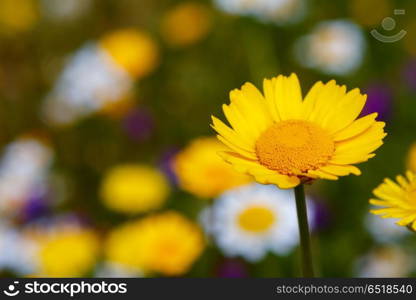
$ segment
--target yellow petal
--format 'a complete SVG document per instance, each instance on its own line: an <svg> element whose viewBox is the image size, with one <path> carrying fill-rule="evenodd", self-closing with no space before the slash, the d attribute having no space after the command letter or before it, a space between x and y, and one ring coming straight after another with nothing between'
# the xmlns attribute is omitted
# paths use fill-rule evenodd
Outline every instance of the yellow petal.
<svg viewBox="0 0 416 300"><path fill-rule="evenodd" d="M406 205L405 201L405 192L399 188L393 187L387 184L388 183L383 183L375 189L373 190L373 194L377 197L386 201L390 202L390 204L401 205Z"/></svg>
<svg viewBox="0 0 416 300"><path fill-rule="evenodd" d="M261 165L259 164L257 160L252 159L242 156L237 153L232 152L228 151L223 151L218 153L224 160L233 165L236 170L243 173L247 172L252 169L255 168L266 169Z"/></svg>
<svg viewBox="0 0 416 300"><path fill-rule="evenodd" d="M406 178L400 175L398 175L397 177L396 175L396 180L401 186L401 187L405 188L405 189L409 187L409 183L406 179Z"/></svg>
<svg viewBox="0 0 416 300"><path fill-rule="evenodd" d="M225 116L231 126L240 137L243 140L249 145L254 145L257 135L257 131L250 126L241 114L233 103L230 103L230 105L223 104L222 108Z"/></svg>
<svg viewBox="0 0 416 300"><path fill-rule="evenodd" d="M264 184L273 184L278 186L279 188L284 189L288 189L293 188L300 184L300 182L299 178L295 176L291 176L281 175L276 173L266 174L261 174L253 173L253 177L255 178L257 182Z"/></svg>
<svg viewBox="0 0 416 300"><path fill-rule="evenodd" d="M404 191L403 190L400 186L390 179L388 178L387 177L384 181L389 187L392 190L399 194L400 194Z"/></svg>
<svg viewBox="0 0 416 300"><path fill-rule="evenodd" d="M309 120L309 118L315 107L316 102L321 90L324 86L324 84L320 81L314 84L305 97L305 98L302 105L303 114L303 118L307 120Z"/></svg>
<svg viewBox="0 0 416 300"><path fill-rule="evenodd" d="M339 95L340 98L332 99L332 104L333 106L326 116L324 116L321 123L323 127L327 129L330 133L334 133L346 127L352 123L359 115L363 108L365 104L367 96L360 93L359 89L354 89L344 95Z"/></svg>
<svg viewBox="0 0 416 300"><path fill-rule="evenodd" d="M236 147L244 151L254 154L254 149L249 145L248 145L243 141L241 139L234 131L217 118L213 116L212 115L212 119L213 123L212 128L220 135L230 143L232 144Z"/></svg>
<svg viewBox="0 0 416 300"><path fill-rule="evenodd" d="M351 173L355 175L361 175L361 171L356 167L351 165L338 165L330 164L326 166L320 168L320 170L324 171L327 173L337 176L345 176L350 174Z"/></svg>
<svg viewBox="0 0 416 300"><path fill-rule="evenodd" d="M346 152L342 153L335 153L334 155L329 162L330 163L343 165L341 164L351 164L360 163L368 161L368 159L372 158L376 155L373 153L369 154L351 153Z"/></svg>
<svg viewBox="0 0 416 300"><path fill-rule="evenodd" d="M316 93L315 97L310 97L312 103L308 106L312 106L311 111L307 118L310 121L320 125L325 129L325 121L329 115L333 112L337 100L339 99L345 94L346 88L345 86L338 86L334 80L332 80L326 84L319 89ZM306 102L304 106L308 105Z"/></svg>
<svg viewBox="0 0 416 300"><path fill-rule="evenodd" d="M405 226L414 221L416 217L413 215L409 215L411 216L408 216L396 222L396 224L400 225L401 226Z"/></svg>
<svg viewBox="0 0 416 300"><path fill-rule="evenodd" d="M230 92L230 98L232 103L233 103L249 125L255 130L256 138L273 123L271 116L267 109L265 101L263 97L256 87L249 83L247 83L242 86L241 90L236 89Z"/></svg>
<svg viewBox="0 0 416 300"><path fill-rule="evenodd" d="M281 120L294 119L299 119L302 114L302 98L300 85L297 76L294 74L292 74L288 77L280 75L276 78L275 83L275 95L276 107Z"/></svg>
<svg viewBox="0 0 416 300"><path fill-rule="evenodd" d="M248 159L255 159L257 158L256 155L250 152L244 150L238 147L231 143L226 139L219 135L217 135L217 138L226 146L240 155L241 155L247 158Z"/></svg>
<svg viewBox="0 0 416 300"><path fill-rule="evenodd" d="M345 128L335 133L333 137L334 141L340 141L345 140L351 138L360 134L366 130L375 122L375 118L376 118L378 114L376 113L372 113L355 121L351 124Z"/></svg>
<svg viewBox="0 0 416 300"><path fill-rule="evenodd" d="M256 161L247 159L238 155L238 154L230 152L222 152L218 154L226 161L233 165L233 166L237 171L252 175L256 180L258 182L265 184L274 184L283 189L292 188L298 185L300 182L299 178L295 176L288 176L277 173L276 171L270 170L266 168Z"/></svg>
<svg viewBox="0 0 416 300"><path fill-rule="evenodd" d="M337 180L338 178L338 177L332 174L330 174L322 170L311 170L307 173L316 176L319 178L331 180Z"/></svg>
<svg viewBox="0 0 416 300"><path fill-rule="evenodd" d="M270 113L273 120L273 121L277 122L281 120L278 110L276 106L277 103L275 90L276 78L271 78L273 79L264 79L263 83L263 87L264 95L267 107Z"/></svg>
<svg viewBox="0 0 416 300"><path fill-rule="evenodd" d="M373 198L369 200L369 203L373 205L380 206L388 206L388 203L390 203L384 200L374 199Z"/></svg>
<svg viewBox="0 0 416 300"><path fill-rule="evenodd" d="M407 177L409 181L413 181L414 179L414 173L411 171L406 171L406 177Z"/></svg>
<svg viewBox="0 0 416 300"><path fill-rule="evenodd" d="M360 157L364 157L375 150L383 144L382 139L387 135L383 130L385 125L384 122L375 122L366 131L361 134L350 139L339 142L336 142L336 147L334 157L331 161L335 161L335 157L338 155L347 154L352 156L353 155Z"/></svg>

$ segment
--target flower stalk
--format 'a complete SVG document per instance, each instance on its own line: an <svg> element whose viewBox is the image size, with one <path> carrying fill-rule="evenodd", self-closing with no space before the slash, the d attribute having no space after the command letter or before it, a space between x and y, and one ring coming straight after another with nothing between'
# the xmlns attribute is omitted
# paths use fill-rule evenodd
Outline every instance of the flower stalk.
<svg viewBox="0 0 416 300"><path fill-rule="evenodd" d="M304 277L314 277L314 274L311 249L310 236L308 221L307 210L305 196L303 183L299 185L294 188L296 202L298 221L300 240L301 255L302 275Z"/></svg>

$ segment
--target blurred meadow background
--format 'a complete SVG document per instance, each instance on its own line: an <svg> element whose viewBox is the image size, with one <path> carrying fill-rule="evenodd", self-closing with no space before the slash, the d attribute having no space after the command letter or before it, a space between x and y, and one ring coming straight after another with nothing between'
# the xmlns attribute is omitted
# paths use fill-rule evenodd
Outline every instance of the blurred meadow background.
<svg viewBox="0 0 416 300"><path fill-rule="evenodd" d="M260 89L264 78L295 72L299 77L304 94L315 81L335 80L351 89L357 87L369 96L364 113L379 112L378 119L386 122L387 137L375 158L360 166L363 175L344 177L335 182L319 181L306 187L315 259L320 276L329 277L370 276L411 276L416 274L415 254L416 236L390 219L382 220L369 214L371 191L386 177L392 177L408 169L416 171L416 104L416 5L415 1L371 0L206 0L0 0L0 271L2 276L129 277L181 276L190 277L299 277L299 255L296 218L291 191L280 191L273 187L253 185L252 179L235 172L216 155L222 148L210 126L211 115L222 116L221 105L228 102L228 92L250 80ZM394 43L384 43L369 33L374 29L384 36L392 36L404 29L408 34ZM395 15L395 9L406 11Z"/></svg>

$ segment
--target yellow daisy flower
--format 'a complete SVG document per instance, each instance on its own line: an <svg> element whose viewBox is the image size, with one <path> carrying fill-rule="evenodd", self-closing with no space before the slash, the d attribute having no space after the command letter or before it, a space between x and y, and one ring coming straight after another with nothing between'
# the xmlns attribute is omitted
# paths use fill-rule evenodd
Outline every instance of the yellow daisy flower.
<svg viewBox="0 0 416 300"><path fill-rule="evenodd" d="M204 4L193 2L185 2L179 4L165 14L164 18L163 16L161 27L162 35L168 44L174 47L188 46L197 42L206 36L211 28L212 23L211 20L211 15L209 10Z"/></svg>
<svg viewBox="0 0 416 300"><path fill-rule="evenodd" d="M106 247L106 253L109 261L147 272L155 272L170 276L180 275L186 273L194 262L202 252L204 245L203 235L198 226L181 215L175 212L170 211L130 222L114 230L109 236Z"/></svg>
<svg viewBox="0 0 416 300"><path fill-rule="evenodd" d="M10 34L23 32L31 29L39 19L38 3L34 0L22 0L18 1L12 0L2 0L0 3L0 33L6 33Z"/></svg>
<svg viewBox="0 0 416 300"><path fill-rule="evenodd" d="M94 265L97 260L99 253L99 239L94 231L83 229L64 229L50 236L45 237L41 240L39 254L40 275L48 277L77 277L85 275Z"/></svg>
<svg viewBox="0 0 416 300"><path fill-rule="evenodd" d="M151 73L157 66L159 62L159 50L157 45L153 38L145 32L127 28L128 29L123 29L112 32L102 38L99 43L102 49L107 52L117 65L121 67L129 73L134 78L139 79Z"/></svg>
<svg viewBox="0 0 416 300"><path fill-rule="evenodd" d="M173 169L178 179L178 185L183 189L199 197L204 198L216 197L228 189L249 183L254 180L250 177L236 171L228 164L223 161L218 155L218 151L227 151L226 147L214 137L203 137L194 140L180 152L176 156L173 161Z"/></svg>
<svg viewBox="0 0 416 300"><path fill-rule="evenodd" d="M103 180L100 191L103 202L109 209L122 213L129 214L141 213L160 208L165 202L170 191L170 187L168 182L163 173L156 169L145 165L137 164L127 164L114 167L108 171Z"/></svg>
<svg viewBox="0 0 416 300"><path fill-rule="evenodd" d="M254 176L257 181L264 184L275 184L281 188L292 188L303 182L319 178L334 180L351 173L360 176L360 170L352 164L366 161L375 155L373 151L382 145L382 140L386 134L383 130L385 124L375 120L377 112L357 119L366 101L366 95L362 95L357 88L347 92L345 86L340 86L333 80L327 83L317 82L310 90L303 99L297 75L293 74L288 77L280 75L271 79L265 79L263 85L264 95L251 83L244 84L241 89L236 89L230 92L231 103L222 107L231 128L213 116L213 128L217 131L219 139L228 147L228 151L220 153L224 160L232 164L237 170Z"/></svg>
<svg viewBox="0 0 416 300"><path fill-rule="evenodd" d="M406 165L407 169L413 172L416 172L416 142L410 146L410 147L408 151L406 162Z"/></svg>
<svg viewBox="0 0 416 300"><path fill-rule="evenodd" d="M374 214L379 215L384 218L393 218L398 219L397 224L401 226L407 226L416 231L416 174L410 171L406 171L406 177L400 175L396 177L397 184L390 179L386 178L383 183L378 186L373 192L377 199L370 199L371 204L382 207L369 211Z"/></svg>

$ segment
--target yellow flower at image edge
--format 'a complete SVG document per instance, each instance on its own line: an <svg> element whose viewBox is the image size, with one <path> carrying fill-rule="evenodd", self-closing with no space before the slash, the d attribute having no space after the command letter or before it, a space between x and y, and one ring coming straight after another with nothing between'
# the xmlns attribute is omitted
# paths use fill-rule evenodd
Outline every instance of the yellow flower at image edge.
<svg viewBox="0 0 416 300"><path fill-rule="evenodd" d="M166 212L161 214L130 222L118 228L111 232L106 245L106 254L109 261L147 272L155 272L170 276L181 275L188 271L192 264L200 255L204 247L204 243L203 236L198 226L188 220L180 214L173 212Z"/></svg>
<svg viewBox="0 0 416 300"><path fill-rule="evenodd" d="M413 172L416 172L416 143L413 143L410 147L408 151L406 162L406 165L407 169Z"/></svg>
<svg viewBox="0 0 416 300"><path fill-rule="evenodd" d="M173 162L173 168L178 180L179 186L185 190L200 197L205 198L214 197L231 188L249 183L254 180L250 177L236 171L218 156L218 152L228 150L214 137L204 137L193 140L185 149L178 153Z"/></svg>
<svg viewBox="0 0 416 300"><path fill-rule="evenodd" d="M241 89L236 89L230 92L231 103L222 107L231 128L214 116L212 126L218 132L218 137L229 149L220 153L224 160L232 164L236 170L252 175L259 182L265 184L275 184L281 188L292 188L303 182L320 178L335 180L350 173L360 175L360 170L352 164L364 162L375 155L374 151L383 144L382 140L385 136L384 123L376 121L377 112L357 119L366 102L366 98L357 88L347 92L346 87L337 85L334 80L327 83L317 82L310 90L303 99L297 75L293 74L289 77L280 75L271 79L265 79L263 85L264 95L250 83L244 84Z"/></svg>
<svg viewBox="0 0 416 300"><path fill-rule="evenodd" d="M104 178L101 188L101 196L105 204L108 208L118 212L129 214L144 212L161 207L165 202L170 190L169 184L163 173L154 168L142 165L123 165L117 166L110 170Z"/></svg>
<svg viewBox="0 0 416 300"><path fill-rule="evenodd" d="M99 251L99 242L95 233L87 230L72 230L68 229L46 238L41 244L39 253L40 269L40 275L50 277L77 277L82 276L92 268L97 259Z"/></svg>
<svg viewBox="0 0 416 300"><path fill-rule="evenodd" d="M33 0L0 0L0 32L4 31L8 33L14 33L23 32L31 29L36 22L39 18L39 14L37 5L37 1Z"/></svg>
<svg viewBox="0 0 416 300"><path fill-rule="evenodd" d="M197 42L206 36L212 26L210 12L207 7L199 3L190 2L186 2L178 5L168 12L167 13L162 20L161 30L164 38L171 46L177 47L190 45Z"/></svg>
<svg viewBox="0 0 416 300"><path fill-rule="evenodd" d="M382 207L371 210L371 213L378 215L384 218L393 218L398 219L397 224L401 226L408 226L415 230L416 230L416 174L410 171L406 171L406 177L400 175L396 177L397 184L390 179L386 178L383 183L378 186L372 193L378 198L370 199L370 203L376 206Z"/></svg>
<svg viewBox="0 0 416 300"><path fill-rule="evenodd" d="M155 42L147 33L131 29L124 29L122 30L115 31L103 37L100 41L100 46L110 55L117 65L125 70L134 78L141 78L154 70L158 64L159 56L159 50Z"/></svg>

